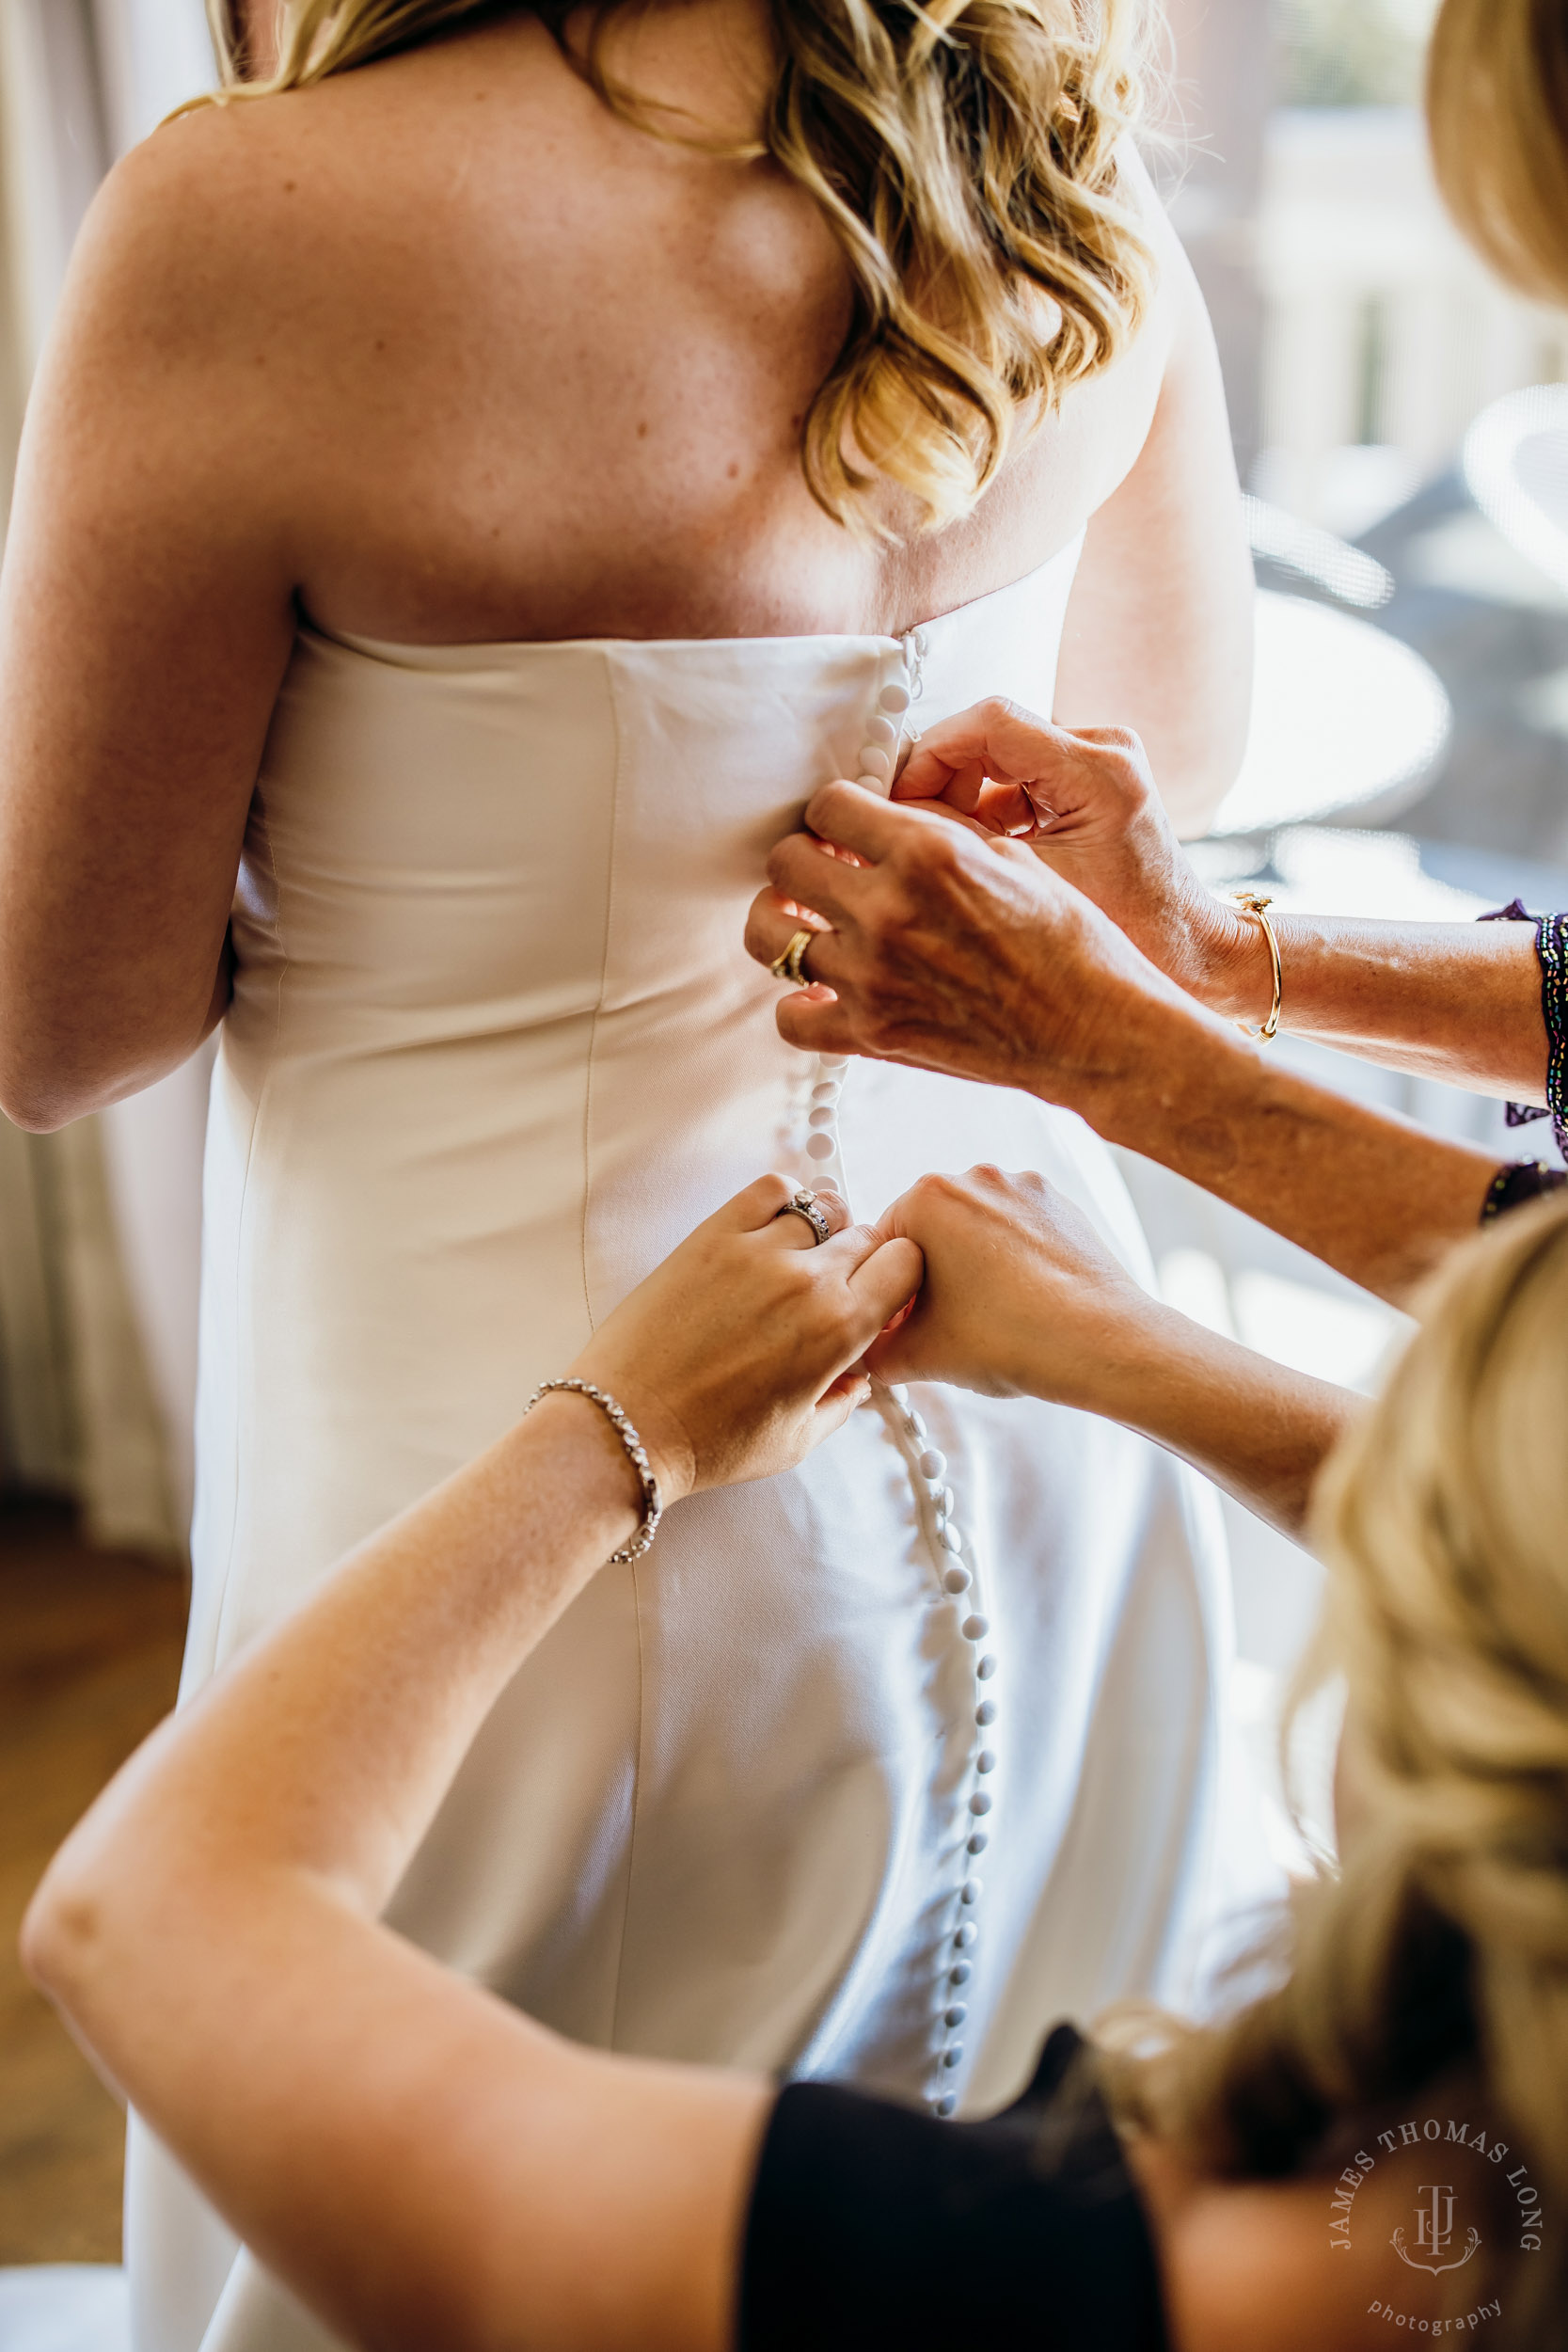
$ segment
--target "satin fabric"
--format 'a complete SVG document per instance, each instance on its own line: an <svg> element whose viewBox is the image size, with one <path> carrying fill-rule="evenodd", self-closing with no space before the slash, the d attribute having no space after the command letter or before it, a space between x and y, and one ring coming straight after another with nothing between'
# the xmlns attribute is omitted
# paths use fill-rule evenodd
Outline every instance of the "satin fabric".
<svg viewBox="0 0 1568 2352"><path fill-rule="evenodd" d="M214 1080L207 1161L194 1594L186 1692L354 1544L508 1428L538 1380L562 1371L605 1312L705 1215L768 1167L806 1175L813 1061L778 1039L775 983L744 954L741 926L768 851L820 780L853 774L885 690L914 687L919 723L997 691L1047 711L1078 541L1031 577L897 640L875 637L407 647L301 632L255 792L234 921L237 981ZM866 1408L796 1472L675 1505L647 1559L600 1575L524 1668L485 1725L390 1910L401 1930L567 2034L611 2048L825 2076L984 2112L1018 2093L1047 2024L1130 1994L1189 2002L1220 1918L1273 1887L1232 1772L1222 1696L1231 1632L1223 1539L1212 1491L1143 1440L1068 1409L915 1389L986 1591L995 1709L986 1855L973 1861L976 1662L895 1407ZM1077 1120L1022 1096L888 1066L851 1064L838 1113L843 1165L857 1213L876 1214L921 1172L991 1161L1047 1173L1147 1283L1147 1248L1109 1154ZM128 2203L137 2352L285 2352L326 2340L233 2242L163 2153L136 2131ZM955 1923L976 1919L960 2059L942 2071Z"/></svg>

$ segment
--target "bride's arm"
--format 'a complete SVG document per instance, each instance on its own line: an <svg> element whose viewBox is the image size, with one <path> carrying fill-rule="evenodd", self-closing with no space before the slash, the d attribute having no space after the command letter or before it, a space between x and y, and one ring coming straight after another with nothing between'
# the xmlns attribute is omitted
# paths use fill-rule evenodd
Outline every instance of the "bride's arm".
<svg viewBox="0 0 1568 2352"><path fill-rule="evenodd" d="M469 1468L359 1549L318 1593L144 1745L61 1851L36 1899L24 1932L27 1963L88 2047L258 2254L349 2341L425 2352L539 2342L571 2352L715 2352L730 2339L737 2232L769 2092L761 2081L617 2060L566 2044L374 1923L488 1709L529 1652L639 1520L640 1486L603 1414L583 1398L555 1394ZM574 1369L618 1397L641 1430L667 1495L774 1471L844 1420L864 1386L849 1368L919 1277L918 1251L856 1229L815 1249L800 1219L774 1220L788 1187L768 1177L710 1220L606 1324Z"/></svg>
<svg viewBox="0 0 1568 2352"><path fill-rule="evenodd" d="M1148 746L1166 806L1180 834L1199 835L1238 772L1246 739L1253 671L1253 581L1218 358L1206 309L1192 268L1140 165L1136 168L1171 323L1169 350L1154 418L1140 455L1120 485L1091 519L1066 619L1053 714L1065 728L1118 724L1135 729Z"/></svg>
<svg viewBox="0 0 1568 2352"><path fill-rule="evenodd" d="M279 187L235 173L255 140L257 110L229 109L167 125L118 167L89 210L29 402L0 582L0 1107L24 1126L52 1128L150 1083L189 1055L228 1004L227 930L251 791L293 637L296 553L287 509L297 456L279 420L298 413L283 373L278 321L288 290L256 285L251 249L266 249Z"/></svg>

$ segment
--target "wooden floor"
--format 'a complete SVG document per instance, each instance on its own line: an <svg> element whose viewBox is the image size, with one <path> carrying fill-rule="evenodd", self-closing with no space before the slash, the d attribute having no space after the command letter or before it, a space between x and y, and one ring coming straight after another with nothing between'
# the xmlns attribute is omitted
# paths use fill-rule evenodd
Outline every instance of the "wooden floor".
<svg viewBox="0 0 1568 2352"><path fill-rule="evenodd" d="M17 1931L26 1901L55 1845L118 1765L173 1702L185 1617L185 1585L164 1565L84 1547L63 1509L0 1502L0 2264L119 2260L123 2122L120 2111L46 2006L24 1981L16 1956Z"/></svg>

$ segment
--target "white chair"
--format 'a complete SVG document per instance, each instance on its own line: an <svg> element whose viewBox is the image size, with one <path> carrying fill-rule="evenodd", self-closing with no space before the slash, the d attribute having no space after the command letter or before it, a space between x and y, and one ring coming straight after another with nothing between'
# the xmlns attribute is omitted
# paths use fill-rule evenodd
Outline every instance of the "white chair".
<svg viewBox="0 0 1568 2352"><path fill-rule="evenodd" d="M1560 587L1568 588L1568 385L1550 385L1528 388L1504 396L1481 413L1466 435L1462 462L1465 481L1478 505L1507 541Z"/></svg>
<svg viewBox="0 0 1568 2352"><path fill-rule="evenodd" d="M103 2265L67 2265L0 2268L0 2345L4 2352L131 2352L129 2308L125 2272L118 2266Z"/></svg>

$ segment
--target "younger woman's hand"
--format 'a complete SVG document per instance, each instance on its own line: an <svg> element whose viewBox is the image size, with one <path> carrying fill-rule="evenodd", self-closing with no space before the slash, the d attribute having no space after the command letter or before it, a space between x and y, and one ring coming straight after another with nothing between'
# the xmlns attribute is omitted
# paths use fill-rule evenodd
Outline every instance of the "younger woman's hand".
<svg viewBox="0 0 1568 2352"><path fill-rule="evenodd" d="M927 1175L894 1204L881 1220L881 1232L918 1243L926 1277L909 1314L870 1350L870 1367L885 1380L935 1379L995 1395L1030 1394L1116 1416L1117 1372L1138 1355L1162 1311L1115 1258L1084 1215L1041 1177L980 1167L960 1177Z"/></svg>
<svg viewBox="0 0 1568 2352"><path fill-rule="evenodd" d="M930 727L919 739L893 787L895 801L932 803L1001 836L1026 843L1042 862L1101 909L1161 971L1212 1009L1249 1009L1255 995L1268 1010L1270 970L1256 924L1210 892L1194 871L1172 829L1138 737L1119 728L1066 731L1006 700L993 697Z"/></svg>
<svg viewBox="0 0 1568 2352"><path fill-rule="evenodd" d="M817 1244L808 1222L784 1209L797 1185L774 1173L758 1180L694 1231L610 1316L570 1369L615 1395L643 1436L666 1501L694 1490L756 1479L791 1467L844 1422L869 1391L862 1359L880 1330L916 1291L923 1270L915 1241L850 1223L845 1204L830 1191L815 1196L833 1231L827 1243Z"/></svg>

